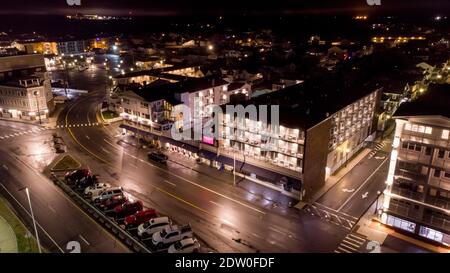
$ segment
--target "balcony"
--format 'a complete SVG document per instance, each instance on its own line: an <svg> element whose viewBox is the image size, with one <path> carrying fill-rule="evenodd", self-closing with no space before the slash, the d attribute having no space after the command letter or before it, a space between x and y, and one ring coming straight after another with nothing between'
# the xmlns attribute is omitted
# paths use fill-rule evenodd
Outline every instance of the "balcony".
<svg viewBox="0 0 450 273"><path fill-rule="evenodd" d="M396 169L394 176L395 176L396 180L399 179L401 179L411 181L418 183L426 183L426 175L425 175L418 173L417 173L403 169Z"/></svg>
<svg viewBox="0 0 450 273"><path fill-rule="evenodd" d="M445 209L450 210L450 200L445 198L440 197L436 197L428 196L426 198L426 203L430 204L431 205Z"/></svg>
<svg viewBox="0 0 450 273"><path fill-rule="evenodd" d="M392 193L399 195L406 198L412 199L418 201L422 201L423 199L424 194L413 190L411 189L402 187L401 184L397 183L395 183L392 188Z"/></svg>

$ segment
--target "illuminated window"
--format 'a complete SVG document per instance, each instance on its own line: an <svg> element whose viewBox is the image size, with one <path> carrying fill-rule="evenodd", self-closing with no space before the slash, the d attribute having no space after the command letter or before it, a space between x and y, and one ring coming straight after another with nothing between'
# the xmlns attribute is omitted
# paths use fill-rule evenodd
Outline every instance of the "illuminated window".
<svg viewBox="0 0 450 273"><path fill-rule="evenodd" d="M444 139L449 139L449 130L443 130L442 133L441 138Z"/></svg>
<svg viewBox="0 0 450 273"><path fill-rule="evenodd" d="M425 133L428 134L432 134L432 128L430 127L426 127L425 129Z"/></svg>

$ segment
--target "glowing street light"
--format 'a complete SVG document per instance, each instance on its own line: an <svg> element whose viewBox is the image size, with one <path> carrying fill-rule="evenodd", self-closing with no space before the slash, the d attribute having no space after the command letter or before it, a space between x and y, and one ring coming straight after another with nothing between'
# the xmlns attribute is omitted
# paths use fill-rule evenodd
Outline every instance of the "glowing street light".
<svg viewBox="0 0 450 273"><path fill-rule="evenodd" d="M209 49L210 51L214 49L213 45L209 45L208 47L208 51Z"/></svg>

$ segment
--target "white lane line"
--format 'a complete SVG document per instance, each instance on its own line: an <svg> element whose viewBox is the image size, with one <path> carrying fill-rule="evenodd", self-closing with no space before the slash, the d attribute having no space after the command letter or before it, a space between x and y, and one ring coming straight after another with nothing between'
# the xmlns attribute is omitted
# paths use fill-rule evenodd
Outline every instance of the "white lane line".
<svg viewBox="0 0 450 273"><path fill-rule="evenodd" d="M48 208L55 214L57 214L55 209L49 204L48 203Z"/></svg>
<svg viewBox="0 0 450 273"><path fill-rule="evenodd" d="M252 233L250 234L258 238L263 238L263 237L255 233Z"/></svg>
<svg viewBox="0 0 450 273"><path fill-rule="evenodd" d="M211 203L217 206L222 207L224 206L220 204L213 201L208 201Z"/></svg>
<svg viewBox="0 0 450 273"><path fill-rule="evenodd" d="M109 151L102 147L101 146L101 150L108 154L110 154L110 152Z"/></svg>
<svg viewBox="0 0 450 273"><path fill-rule="evenodd" d="M350 245L354 247L358 248L361 246L359 245L358 245L349 241L346 240L348 239L344 239L343 242L348 245Z"/></svg>
<svg viewBox="0 0 450 273"><path fill-rule="evenodd" d="M339 214L341 214L347 216L356 220L358 220L358 218L343 212L340 212L334 209L324 205L320 203L314 202L319 206L317 207L322 207L326 209L330 210ZM351 221L354 223L356 222ZM352 192L354 192L353 190Z"/></svg>
<svg viewBox="0 0 450 273"><path fill-rule="evenodd" d="M337 210L338 211L339 211L354 197L356 193L360 191L363 186L371 179L384 164L387 160L389 158L385 158L382 163L378 166L372 174L368 177L366 179L350 196Z"/></svg>
<svg viewBox="0 0 450 273"><path fill-rule="evenodd" d="M52 242L61 252L62 253L64 253L64 251L55 241L43 227L36 221L36 224L44 233ZM31 215L22 205L9 191L1 182L0 185L15 201L29 216L31 219Z"/></svg>
<svg viewBox="0 0 450 273"><path fill-rule="evenodd" d="M175 187L176 187L176 184L173 183L167 180L163 180L164 182L169 184Z"/></svg>
<svg viewBox="0 0 450 273"><path fill-rule="evenodd" d="M348 253L351 253L351 251L349 251L341 247L338 247L338 250Z"/></svg>
<svg viewBox="0 0 450 273"><path fill-rule="evenodd" d="M0 139L4 139L4 137L2 136L0 136Z"/></svg>
<svg viewBox="0 0 450 273"><path fill-rule="evenodd" d="M90 245L90 243L80 234L79 236L81 240L83 240L89 247Z"/></svg>
<svg viewBox="0 0 450 273"><path fill-rule="evenodd" d="M334 253L342 253L340 251L336 250L334 250Z"/></svg>
<svg viewBox="0 0 450 273"><path fill-rule="evenodd" d="M269 229L280 234L285 235L287 235L285 233L278 229L272 226L269 226Z"/></svg>

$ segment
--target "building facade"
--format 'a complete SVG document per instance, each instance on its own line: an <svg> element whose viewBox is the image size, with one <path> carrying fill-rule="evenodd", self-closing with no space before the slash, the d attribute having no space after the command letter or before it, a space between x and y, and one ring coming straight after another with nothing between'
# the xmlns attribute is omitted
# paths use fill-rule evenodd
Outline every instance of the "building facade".
<svg viewBox="0 0 450 273"><path fill-rule="evenodd" d="M23 55L3 57L0 58L0 116L14 119L37 120L45 121L48 116L54 109L53 95L52 95L49 76L45 69L44 59L42 55L34 54L30 55Z"/></svg>
<svg viewBox="0 0 450 273"><path fill-rule="evenodd" d="M383 223L416 235L421 238L450 246L450 143L449 139L450 129L450 115L448 109L448 102L450 98L449 84L438 86L430 86L427 92L421 97L414 101L401 106L395 115L396 127L387 181L387 187L384 193L384 200L382 210L382 218Z"/></svg>

